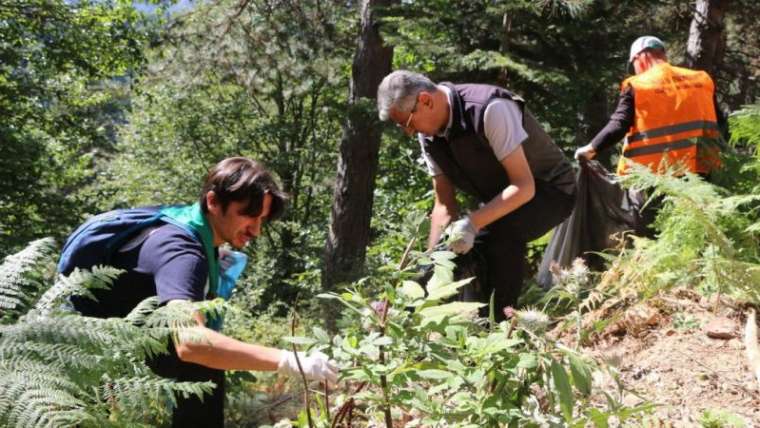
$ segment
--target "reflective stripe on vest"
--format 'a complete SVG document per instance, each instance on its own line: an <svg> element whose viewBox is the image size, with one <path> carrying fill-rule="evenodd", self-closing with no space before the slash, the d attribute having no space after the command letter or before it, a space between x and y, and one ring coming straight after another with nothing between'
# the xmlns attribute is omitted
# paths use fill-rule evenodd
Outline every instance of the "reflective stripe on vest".
<svg viewBox="0 0 760 428"><path fill-rule="evenodd" d="M716 131L717 133L718 127L717 122L701 121L695 121L673 125L667 126L633 134L628 139L629 144L638 141L660 137L688 131L701 130L707 134L711 131Z"/></svg>
<svg viewBox="0 0 760 428"><path fill-rule="evenodd" d="M688 172L705 173L719 165L716 149L706 149L705 139L714 140L718 135L718 129L713 101L714 84L706 73L672 66L663 62L646 71L623 82L623 90L630 86L634 92L635 113L634 122L626 137L626 141L618 168L618 174L626 174L626 159L648 166L654 172L662 172L662 168L674 164L681 164Z"/></svg>

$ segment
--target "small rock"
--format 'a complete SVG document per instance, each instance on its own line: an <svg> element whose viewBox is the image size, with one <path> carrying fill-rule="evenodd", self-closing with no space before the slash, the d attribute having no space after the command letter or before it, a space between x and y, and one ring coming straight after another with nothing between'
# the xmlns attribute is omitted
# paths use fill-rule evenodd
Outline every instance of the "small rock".
<svg viewBox="0 0 760 428"><path fill-rule="evenodd" d="M736 323L731 319L723 317L718 317L713 319L706 325L704 329L708 337L716 339L722 339L726 340L734 338L736 335Z"/></svg>

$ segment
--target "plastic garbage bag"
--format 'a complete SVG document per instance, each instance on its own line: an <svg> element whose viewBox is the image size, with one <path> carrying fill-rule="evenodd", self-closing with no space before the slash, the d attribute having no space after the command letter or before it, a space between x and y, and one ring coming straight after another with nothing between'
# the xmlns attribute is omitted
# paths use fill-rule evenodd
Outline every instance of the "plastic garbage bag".
<svg viewBox="0 0 760 428"><path fill-rule="evenodd" d="M615 247L616 243L614 235L624 231L631 231L637 234L642 234L643 223L640 212L645 200L642 192L621 188L616 176L608 171L598 161L582 159L580 163L580 169L577 176L577 196L574 209L570 216L556 228L544 254L536 279L543 288L548 289L552 284L552 276L549 270L552 262L556 262L562 267L569 267L575 258L582 257L591 269L602 269L604 260L592 253Z"/></svg>

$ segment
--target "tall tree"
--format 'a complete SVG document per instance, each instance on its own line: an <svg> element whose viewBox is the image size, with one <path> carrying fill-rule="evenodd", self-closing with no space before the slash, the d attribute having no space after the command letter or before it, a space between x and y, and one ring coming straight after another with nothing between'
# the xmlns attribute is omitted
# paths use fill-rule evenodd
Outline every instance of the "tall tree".
<svg viewBox="0 0 760 428"><path fill-rule="evenodd" d="M382 128L377 118L374 103L377 88L383 77L390 72L394 48L385 45L379 32L377 16L378 10L399 2L395 0L362 0L361 5L361 30L352 66L352 75L347 114L340 146L340 154L335 184L330 227L326 243L322 284L324 290L332 290L336 284L355 279L362 271L370 235L370 226L379 150ZM329 321L335 317L327 317Z"/></svg>
<svg viewBox="0 0 760 428"><path fill-rule="evenodd" d="M0 1L0 132L0 257L19 248L32 238L49 235L62 236L81 220L80 216L92 206L92 201L82 197L77 191L94 178L94 163L97 153L113 146L114 125L120 121L128 103L126 92L128 77L143 62L142 49L155 27L128 2L41 0Z"/></svg>
<svg viewBox="0 0 760 428"><path fill-rule="evenodd" d="M250 283L257 293L251 304L258 310L274 301L293 302L297 294L319 290L320 280L316 268L321 258L330 203L330 184L333 174L349 76L347 71L355 48L353 37L356 19L353 7L339 0L223 0L201 3L173 17L160 45L151 55L151 68L140 79L140 96L135 97L133 111L126 126L122 128L121 152L110 172L110 205L134 205L192 201L197 191L198 180L210 165L227 156L248 156L265 162L280 178L285 189L291 196L284 220L269 228L250 250L256 252ZM291 277L311 268L315 271L307 279Z"/></svg>
<svg viewBox="0 0 760 428"><path fill-rule="evenodd" d="M721 61L725 49L724 16L731 0L698 0L690 28L687 46L686 64L691 68L704 70L713 75L716 67Z"/></svg>

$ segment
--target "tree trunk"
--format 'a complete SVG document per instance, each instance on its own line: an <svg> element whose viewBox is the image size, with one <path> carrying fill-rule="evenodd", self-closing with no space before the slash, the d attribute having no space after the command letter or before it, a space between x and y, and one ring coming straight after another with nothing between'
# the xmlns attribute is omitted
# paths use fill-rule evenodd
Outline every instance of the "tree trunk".
<svg viewBox="0 0 760 428"><path fill-rule="evenodd" d="M713 76L717 66L722 59L725 48L724 25L724 14L731 0L697 0L695 13L691 23L687 46L686 65L690 68L706 71Z"/></svg>
<svg viewBox="0 0 760 428"><path fill-rule="evenodd" d="M382 79L390 72L393 53L393 47L383 46L375 16L378 9L398 2L398 0L361 0L361 31L352 67L352 78L346 120L341 141L329 231L325 248L324 267L321 280L324 292L334 290L338 284L353 281L363 273L366 251L370 235L370 225L380 142L382 131L374 104L377 88ZM333 331L337 312L333 303L323 305L327 328Z"/></svg>

